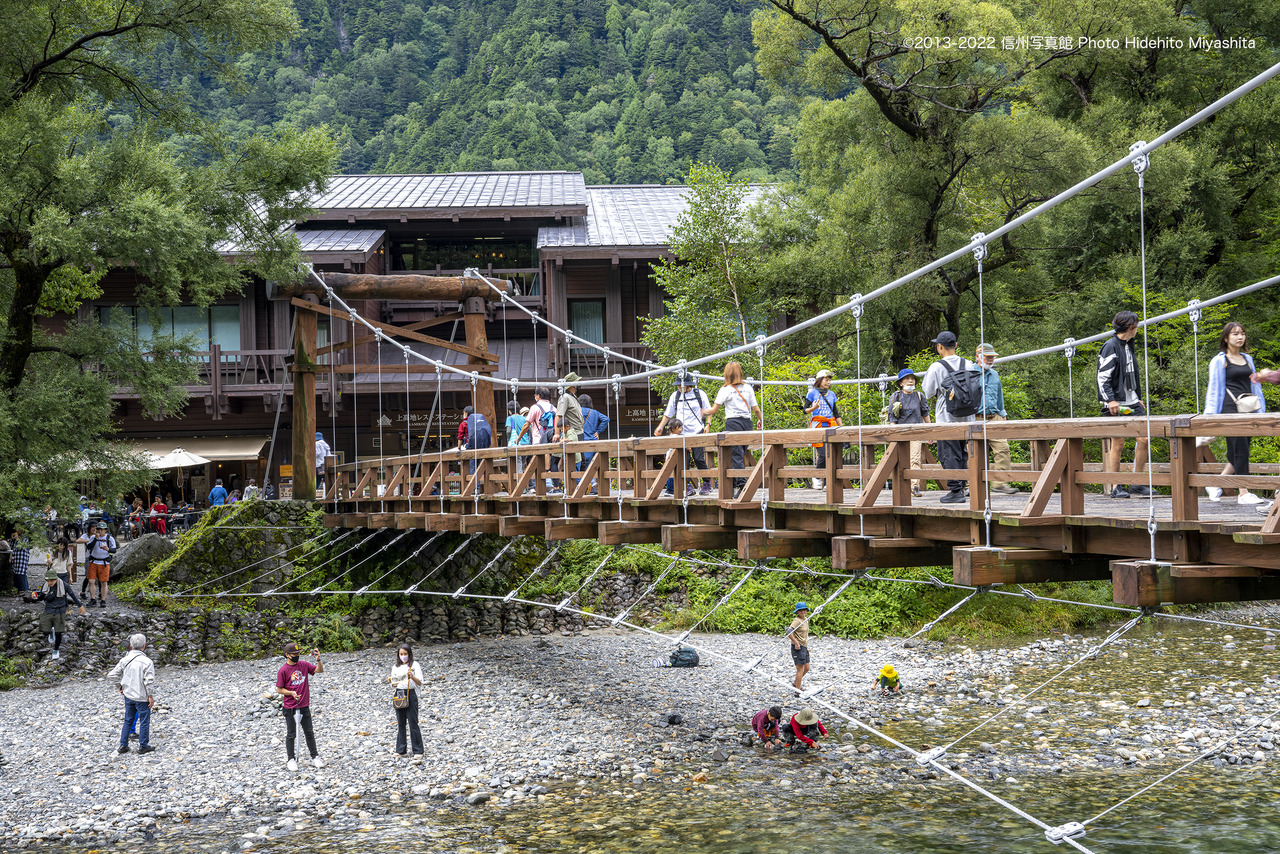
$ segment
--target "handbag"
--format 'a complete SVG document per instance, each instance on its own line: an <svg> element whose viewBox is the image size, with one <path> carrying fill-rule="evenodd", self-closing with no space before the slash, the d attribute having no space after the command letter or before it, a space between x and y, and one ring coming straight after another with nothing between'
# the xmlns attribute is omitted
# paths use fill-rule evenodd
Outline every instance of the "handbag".
<svg viewBox="0 0 1280 854"><path fill-rule="evenodd" d="M1226 393L1231 397L1235 404L1238 413L1247 414L1260 411L1262 407L1262 401L1258 395L1250 394L1236 395L1226 388Z"/></svg>
<svg viewBox="0 0 1280 854"><path fill-rule="evenodd" d="M396 689L393 694L392 701L393 707L397 709L403 709L409 707L408 689Z"/></svg>

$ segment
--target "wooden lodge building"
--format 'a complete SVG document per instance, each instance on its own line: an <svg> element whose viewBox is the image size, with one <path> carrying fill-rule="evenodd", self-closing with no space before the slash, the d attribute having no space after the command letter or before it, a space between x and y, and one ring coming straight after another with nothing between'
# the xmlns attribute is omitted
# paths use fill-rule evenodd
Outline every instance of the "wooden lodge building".
<svg viewBox="0 0 1280 854"><path fill-rule="evenodd" d="M586 186L580 172L539 172L337 176L315 206L319 212L295 226L305 256L318 271L387 274L410 272L457 276L470 267L514 283L519 304L609 351L643 359L651 356L640 340L646 319L663 313L663 295L652 279L652 264L669 252L668 235L684 205L685 188L666 186ZM240 295L204 309L193 306L159 309L161 322L177 333L194 333L208 342L185 410L156 419L143 415L136 395L121 389L116 414L122 438L161 454L180 446L214 462L189 474L183 490L202 499L218 476L232 489L249 477L276 482L287 496L290 472L293 378L288 368L294 309L290 301L269 299L267 283L254 279ZM324 349L368 334L348 320L321 315L317 326L322 369L316 376L316 422L341 462L419 450L453 447L463 407L472 402L469 380L414 361L404 373L389 366L406 364L400 349L369 343L325 354ZM492 300L484 313L489 352L499 356L493 378L554 381L571 370L589 378L635 370L592 347L567 342L513 307ZM458 302L370 299L351 304L363 317L405 327L416 324L432 337L463 344L464 331ZM102 297L81 307L81 317L124 317L145 334L154 310L136 304L134 275L121 269L102 280ZM621 414L600 389L584 389L628 436L646 432L661 404L643 383L625 388ZM419 354L465 366L468 355L438 345L407 341ZM495 400L500 428L511 392L499 383ZM520 405L532 403L532 392L520 392ZM378 362L388 368L359 371Z"/></svg>

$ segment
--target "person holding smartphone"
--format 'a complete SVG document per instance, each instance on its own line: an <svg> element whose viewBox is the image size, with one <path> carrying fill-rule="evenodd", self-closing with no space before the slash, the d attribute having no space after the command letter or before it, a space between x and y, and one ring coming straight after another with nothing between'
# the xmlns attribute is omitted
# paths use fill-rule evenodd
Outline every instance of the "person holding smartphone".
<svg viewBox="0 0 1280 854"><path fill-rule="evenodd" d="M277 693L283 696L283 713L286 720L286 736L287 768L291 771L298 771L298 765L295 754L297 721L301 721L301 725L313 766L318 769L325 767L325 762L318 755L311 720L309 688L309 675L324 673L324 667L319 657L318 648L311 651L316 663L300 660L300 651L296 644L288 643L284 651L286 662L278 671L276 685Z"/></svg>

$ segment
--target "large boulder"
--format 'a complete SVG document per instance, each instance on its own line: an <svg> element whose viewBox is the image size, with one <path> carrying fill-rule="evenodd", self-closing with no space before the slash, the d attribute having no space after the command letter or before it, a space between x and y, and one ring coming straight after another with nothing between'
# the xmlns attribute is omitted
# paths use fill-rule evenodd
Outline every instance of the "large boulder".
<svg viewBox="0 0 1280 854"><path fill-rule="evenodd" d="M150 533L120 546L112 562L111 576L113 581L124 579L136 574L145 573L156 563L172 555L175 549L174 542L159 534Z"/></svg>

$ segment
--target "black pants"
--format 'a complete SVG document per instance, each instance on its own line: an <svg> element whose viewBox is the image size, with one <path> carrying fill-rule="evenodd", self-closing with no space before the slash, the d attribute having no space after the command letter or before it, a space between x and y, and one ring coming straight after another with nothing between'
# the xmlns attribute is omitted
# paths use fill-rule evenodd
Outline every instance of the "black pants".
<svg viewBox="0 0 1280 854"><path fill-rule="evenodd" d="M301 716L301 726L310 755L314 758L318 755L312 725L309 706L296 709L283 709L287 727L285 744L288 759L295 760L296 731L295 712L299 712Z"/></svg>
<svg viewBox="0 0 1280 854"><path fill-rule="evenodd" d="M746 432L751 430L752 425L750 417L736 417L732 418L726 418L725 425L726 432ZM731 468L740 469L745 466L745 446L732 446L730 450L731 454ZM746 482L746 478L734 477L733 482L734 489L740 489L744 487Z"/></svg>
<svg viewBox="0 0 1280 854"><path fill-rule="evenodd" d="M1233 467L1235 475L1249 475L1251 437L1245 436L1226 437L1227 462ZM1229 395L1224 395L1224 401L1221 409L1224 414L1238 412L1235 402Z"/></svg>
<svg viewBox="0 0 1280 854"><path fill-rule="evenodd" d="M706 460L705 448L701 447L696 447L688 450L689 462L689 466L695 469L705 471L708 467ZM708 478L704 477L702 481L709 482Z"/></svg>
<svg viewBox="0 0 1280 854"><path fill-rule="evenodd" d="M941 440L937 442L940 462L944 469L964 469L968 467L969 457L967 441L959 440ZM966 480L948 480L947 485L950 491L954 492L963 490Z"/></svg>
<svg viewBox="0 0 1280 854"><path fill-rule="evenodd" d="M424 752L418 717L419 704L416 690L407 690L409 705L405 708L394 708L397 716L398 731L395 749L396 753L403 755L406 751L406 723L408 730L413 754L420 755Z"/></svg>

